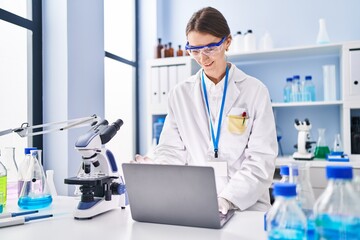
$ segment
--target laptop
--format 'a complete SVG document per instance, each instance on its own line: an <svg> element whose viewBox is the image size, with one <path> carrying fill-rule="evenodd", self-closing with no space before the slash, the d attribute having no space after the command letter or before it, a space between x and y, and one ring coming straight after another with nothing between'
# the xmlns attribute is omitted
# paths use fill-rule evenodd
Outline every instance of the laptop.
<svg viewBox="0 0 360 240"><path fill-rule="evenodd" d="M168 165L158 164L145 164L123 163L122 165L132 218L136 221L143 222L199 227L219 229L223 227L228 220L234 215L234 210L230 210L226 215L219 213L218 206L214 171L213 167L203 166Z"/></svg>

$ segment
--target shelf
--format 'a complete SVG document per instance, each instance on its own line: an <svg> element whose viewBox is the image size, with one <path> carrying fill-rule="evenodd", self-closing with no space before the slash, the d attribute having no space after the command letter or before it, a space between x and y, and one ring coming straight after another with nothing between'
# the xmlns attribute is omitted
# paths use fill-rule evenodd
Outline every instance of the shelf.
<svg viewBox="0 0 360 240"><path fill-rule="evenodd" d="M307 106L325 106L338 105L342 105L343 103L343 101L317 101L313 102L299 102L281 103L272 103L272 106L277 108L282 107L300 107Z"/></svg>
<svg viewBox="0 0 360 240"><path fill-rule="evenodd" d="M334 55L338 57L342 49L342 43L338 43L336 44L315 45L289 48L281 48L261 51L257 51L238 54L229 54L228 57L229 61L236 63L241 63L243 64L262 61L272 61L282 59L287 59L291 58L293 59L314 57Z"/></svg>

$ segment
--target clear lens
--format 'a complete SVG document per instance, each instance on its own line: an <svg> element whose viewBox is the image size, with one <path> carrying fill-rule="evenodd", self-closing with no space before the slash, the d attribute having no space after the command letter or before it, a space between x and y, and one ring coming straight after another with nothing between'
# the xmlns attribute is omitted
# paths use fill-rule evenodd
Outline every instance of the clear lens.
<svg viewBox="0 0 360 240"><path fill-rule="evenodd" d="M222 45L218 46L208 47L205 47L201 49L188 50L189 53L194 57L200 57L201 54L203 54L207 56L213 56L220 52L222 48Z"/></svg>

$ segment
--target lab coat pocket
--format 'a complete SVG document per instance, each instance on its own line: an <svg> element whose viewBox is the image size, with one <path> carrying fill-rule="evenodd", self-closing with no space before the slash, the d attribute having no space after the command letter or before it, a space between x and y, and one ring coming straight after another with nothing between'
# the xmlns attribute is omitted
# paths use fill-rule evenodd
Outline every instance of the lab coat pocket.
<svg viewBox="0 0 360 240"><path fill-rule="evenodd" d="M247 117L232 115L228 115L228 129L230 133L238 134L242 134L245 132L247 125L248 119Z"/></svg>

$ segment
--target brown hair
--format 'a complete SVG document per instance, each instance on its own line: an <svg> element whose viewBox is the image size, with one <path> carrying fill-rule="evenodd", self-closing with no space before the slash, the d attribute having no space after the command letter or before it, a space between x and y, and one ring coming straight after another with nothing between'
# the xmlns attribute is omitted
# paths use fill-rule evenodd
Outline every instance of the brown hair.
<svg viewBox="0 0 360 240"><path fill-rule="evenodd" d="M230 29L225 18L224 17L221 12L214 8L210 7L205 8L201 9L193 14L188 23L186 27L186 37L190 31L195 31L203 33L207 33L220 38L230 35Z"/></svg>

